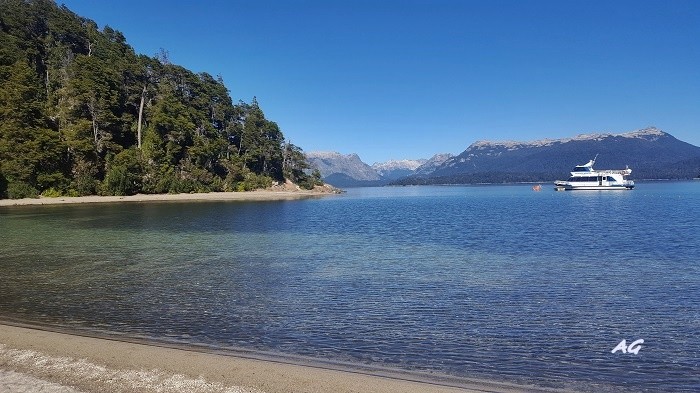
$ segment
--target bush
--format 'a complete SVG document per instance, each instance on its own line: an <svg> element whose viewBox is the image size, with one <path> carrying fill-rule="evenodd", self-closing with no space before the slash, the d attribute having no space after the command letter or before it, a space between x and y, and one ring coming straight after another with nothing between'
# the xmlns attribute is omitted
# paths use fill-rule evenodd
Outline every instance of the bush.
<svg viewBox="0 0 700 393"><path fill-rule="evenodd" d="M74 193L76 197L77 196L81 196L94 195L98 182L89 174L80 174L78 177L74 178L71 184L70 192Z"/></svg>
<svg viewBox="0 0 700 393"><path fill-rule="evenodd" d="M94 195L98 183L95 177L98 171L94 163L83 159L78 159L74 164L72 172L73 174L73 179L70 185L70 189L69 194L74 194L78 196Z"/></svg>
<svg viewBox="0 0 700 393"><path fill-rule="evenodd" d="M7 188L7 194L10 199L35 198L39 196L38 190L32 186L26 183L22 182L16 182L14 183L10 183Z"/></svg>
<svg viewBox="0 0 700 393"><path fill-rule="evenodd" d="M138 182L139 176L129 172L129 171L125 166L119 165L111 166L102 184L102 192L109 195L115 195L120 196L129 195L133 195L138 192L140 188Z"/></svg>
<svg viewBox="0 0 700 393"><path fill-rule="evenodd" d="M142 191L149 194L160 194L169 193L176 179L174 169L168 165L164 165L160 166L151 166L147 168L143 181L143 186Z"/></svg>
<svg viewBox="0 0 700 393"><path fill-rule="evenodd" d="M215 176L212 181L211 185L210 186L210 191L215 192L220 192L224 190L224 182L220 177L216 176Z"/></svg>
<svg viewBox="0 0 700 393"><path fill-rule="evenodd" d="M54 172L52 173L46 173L38 174L36 178L36 185L39 190L52 190L58 193L58 196L60 196L63 190L67 189L70 182L62 173L58 172ZM42 191L42 196L44 195L44 191Z"/></svg>
<svg viewBox="0 0 700 393"><path fill-rule="evenodd" d="M316 186L321 186L324 184L321 178L321 175L318 169L315 169L310 175L303 173L297 176L297 182L301 189L311 190Z"/></svg>
<svg viewBox="0 0 700 393"><path fill-rule="evenodd" d="M222 183L222 190L226 192L238 191L245 191L238 187L245 178L245 176L239 171L230 171L225 178Z"/></svg>
<svg viewBox="0 0 700 393"><path fill-rule="evenodd" d="M142 179L143 169L140 154L136 149L133 148L122 151L108 160L107 171L105 178L102 184L102 193L110 195L116 195L120 196L129 195L134 195L142 190Z"/></svg>
<svg viewBox="0 0 700 393"><path fill-rule="evenodd" d="M272 186L273 181L270 177L263 175L259 175L251 172L247 174L242 182L237 185L237 191L250 191L263 188L267 188Z"/></svg>
<svg viewBox="0 0 700 393"><path fill-rule="evenodd" d="M43 191L41 194L42 197L53 198L60 197L63 195L61 191L56 189L53 187Z"/></svg>
<svg viewBox="0 0 700 393"><path fill-rule="evenodd" d="M168 192L173 194L182 193L192 193L197 191L197 185L195 181L191 179L184 179L180 178L180 179L176 178L171 184Z"/></svg>

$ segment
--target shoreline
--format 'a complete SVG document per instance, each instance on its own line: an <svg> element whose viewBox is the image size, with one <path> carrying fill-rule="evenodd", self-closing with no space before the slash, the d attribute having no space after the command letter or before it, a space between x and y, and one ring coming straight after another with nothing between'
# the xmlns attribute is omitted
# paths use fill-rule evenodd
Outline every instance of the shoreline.
<svg viewBox="0 0 700 393"><path fill-rule="evenodd" d="M290 392L318 393L331 392L343 393L360 392L392 393L397 392L467 393L562 392L528 386L518 386L505 383L460 379L430 379L426 376L398 371L375 371L329 364L308 362L282 356L228 353L223 351L143 340L91 335L85 332L0 320L0 372L0 386L16 382L21 391L40 391L49 385L57 392L185 392L275 393Z"/></svg>
<svg viewBox="0 0 700 393"><path fill-rule="evenodd" d="M0 199L0 207L9 206L25 206L48 205L108 203L152 202L173 201L269 201L292 200L315 198L338 194L338 190L327 187L319 187L313 190L260 190L240 192L221 192L177 194L139 194L128 196L93 196L71 197L47 197L16 199Z"/></svg>

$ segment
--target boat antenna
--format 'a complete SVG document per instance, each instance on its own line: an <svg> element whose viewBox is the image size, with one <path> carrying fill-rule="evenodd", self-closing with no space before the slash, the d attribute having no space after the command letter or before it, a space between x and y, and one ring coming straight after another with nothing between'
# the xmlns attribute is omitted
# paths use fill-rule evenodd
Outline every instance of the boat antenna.
<svg viewBox="0 0 700 393"><path fill-rule="evenodd" d="M593 164L595 164L595 162L599 154L600 153L597 153L594 158L593 160Z"/></svg>

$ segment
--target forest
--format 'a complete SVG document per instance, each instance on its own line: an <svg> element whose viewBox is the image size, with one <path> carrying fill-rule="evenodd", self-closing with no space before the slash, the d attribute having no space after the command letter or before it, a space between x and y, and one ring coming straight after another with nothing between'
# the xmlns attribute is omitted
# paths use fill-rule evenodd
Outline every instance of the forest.
<svg viewBox="0 0 700 393"><path fill-rule="evenodd" d="M320 183L320 173L311 170L301 148L286 140L279 126L266 118L255 97L249 102L233 102L221 76L193 72L170 62L165 50L151 57L135 53L122 33L106 25L100 30L96 23L48 0L0 0L0 198L19 198L44 196L125 195L140 193L178 193L252 190L288 180L308 189Z"/></svg>

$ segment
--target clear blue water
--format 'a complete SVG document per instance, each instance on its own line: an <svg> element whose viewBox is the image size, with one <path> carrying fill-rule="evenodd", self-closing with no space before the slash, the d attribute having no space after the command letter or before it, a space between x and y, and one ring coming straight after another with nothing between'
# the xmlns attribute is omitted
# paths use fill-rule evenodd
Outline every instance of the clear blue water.
<svg viewBox="0 0 700 393"><path fill-rule="evenodd" d="M83 329L211 346L279 353L404 370L591 391L700 392L700 182L639 183L636 190L613 192L555 192L548 186L536 193L528 186L459 186L350 189L345 195L309 200L277 202L206 202L0 208L0 316ZM623 340L645 339L637 355L610 352Z"/></svg>

